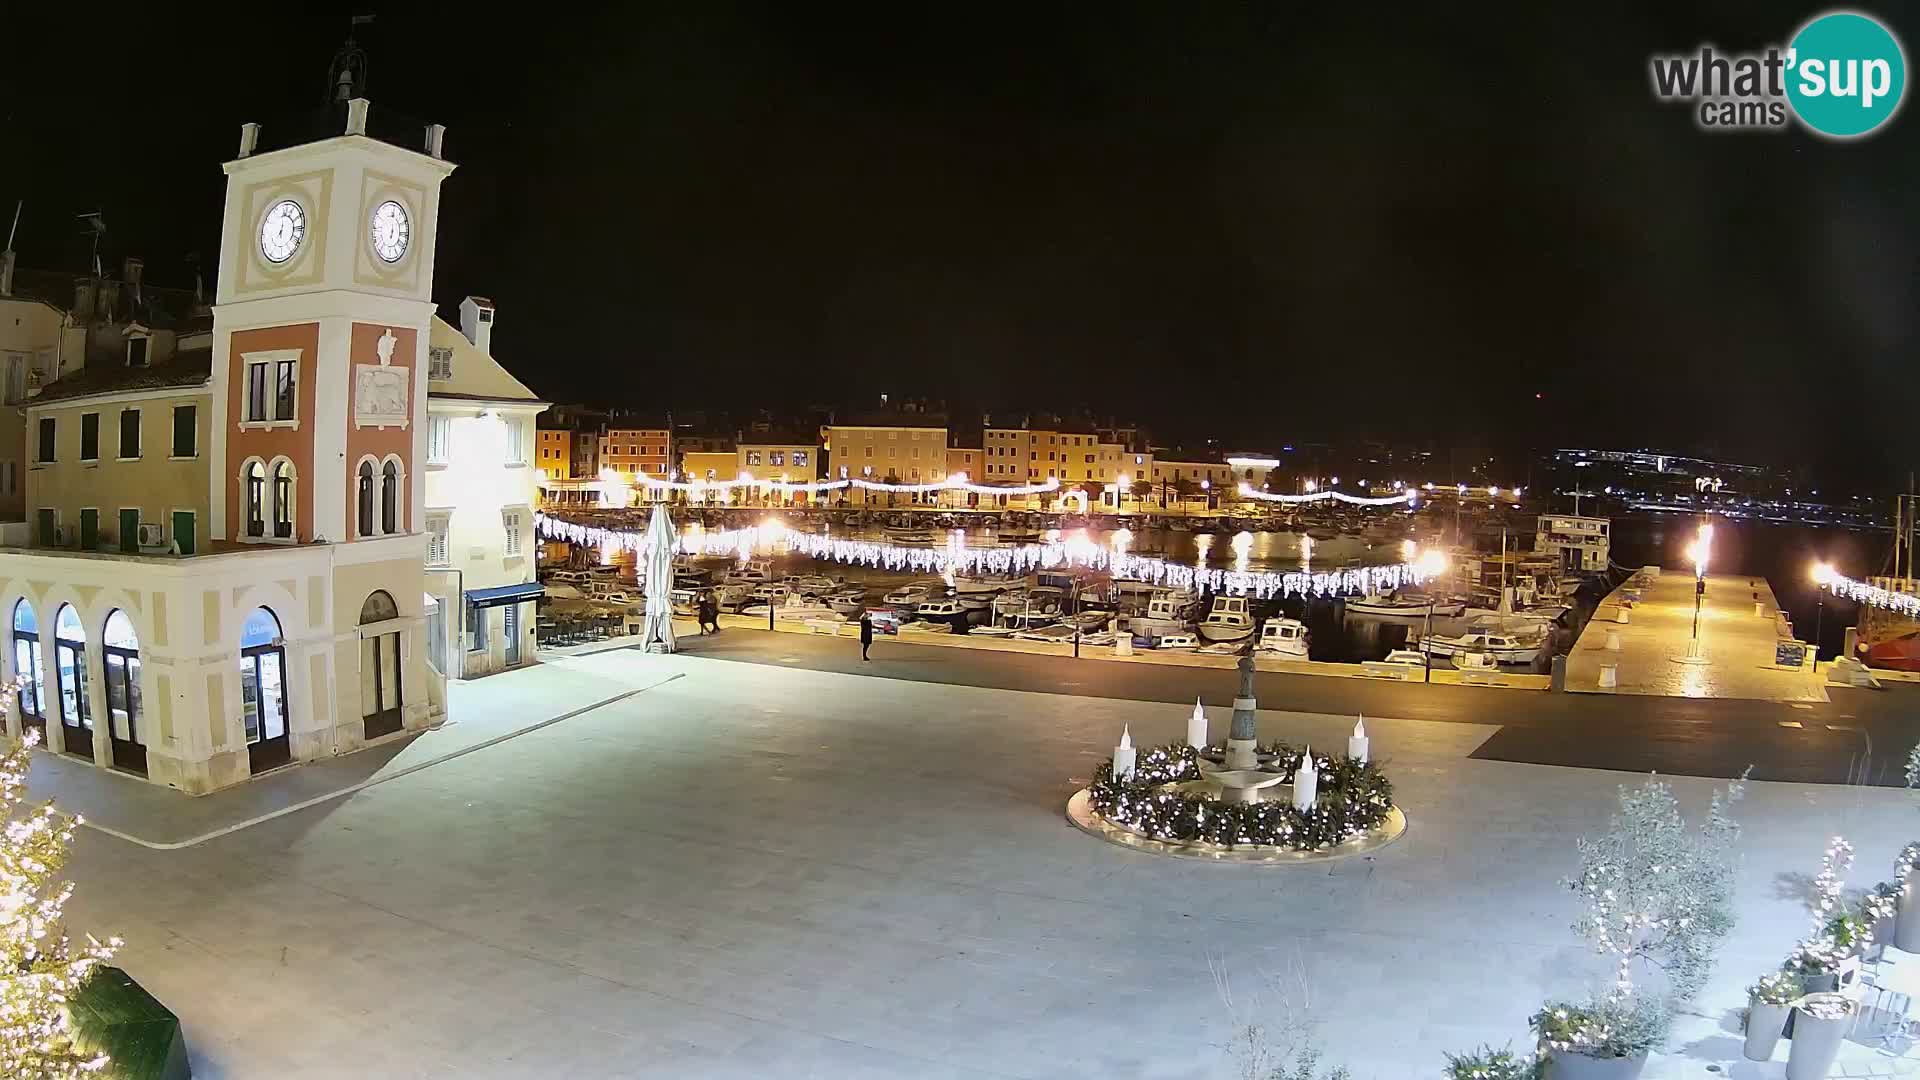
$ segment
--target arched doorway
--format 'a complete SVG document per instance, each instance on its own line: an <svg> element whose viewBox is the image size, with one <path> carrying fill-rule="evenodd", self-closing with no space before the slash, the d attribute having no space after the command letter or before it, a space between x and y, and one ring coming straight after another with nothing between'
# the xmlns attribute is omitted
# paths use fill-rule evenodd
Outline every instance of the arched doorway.
<svg viewBox="0 0 1920 1080"><path fill-rule="evenodd" d="M85 632L77 613L70 604L62 604L57 613L55 631L55 667L58 684L60 720L66 752L90 759L93 754L92 727L86 684Z"/></svg>
<svg viewBox="0 0 1920 1080"><path fill-rule="evenodd" d="M374 631L362 630L360 673L363 708L364 736L369 740L401 730L403 704L399 628ZM388 592L376 590L364 602L359 621L362 627L394 621L400 617L395 604Z"/></svg>
<svg viewBox="0 0 1920 1080"><path fill-rule="evenodd" d="M139 642L130 620L124 611L117 609L109 614L103 629L103 653L106 701L109 712L109 739L114 767L143 775L147 774L146 749L139 739L138 728L141 718L141 703Z"/></svg>
<svg viewBox="0 0 1920 1080"><path fill-rule="evenodd" d="M17 674L22 677L18 692L18 701L23 728L38 730L45 741L45 721L41 662L42 653L36 615L29 602L22 598L15 605L12 618L14 651Z"/></svg>
<svg viewBox="0 0 1920 1080"><path fill-rule="evenodd" d="M251 772L257 773L289 763L291 759L286 692L286 660L281 628L276 616L266 607L259 607L250 613L243 625L239 665L243 694L245 734Z"/></svg>

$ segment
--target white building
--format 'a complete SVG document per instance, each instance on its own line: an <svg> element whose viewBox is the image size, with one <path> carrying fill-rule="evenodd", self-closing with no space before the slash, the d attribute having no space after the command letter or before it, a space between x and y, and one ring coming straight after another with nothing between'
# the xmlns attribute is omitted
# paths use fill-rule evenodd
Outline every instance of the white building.
<svg viewBox="0 0 1920 1080"><path fill-rule="evenodd" d="M489 350L495 309L491 301L469 296L462 304L459 331L435 316L429 333L428 431L425 477L425 526L429 538L427 590L440 604L428 620L428 651L434 665L449 678L469 678L532 662L534 653L533 603L538 596L533 518L539 483L535 461L536 416L547 406L495 361Z"/></svg>

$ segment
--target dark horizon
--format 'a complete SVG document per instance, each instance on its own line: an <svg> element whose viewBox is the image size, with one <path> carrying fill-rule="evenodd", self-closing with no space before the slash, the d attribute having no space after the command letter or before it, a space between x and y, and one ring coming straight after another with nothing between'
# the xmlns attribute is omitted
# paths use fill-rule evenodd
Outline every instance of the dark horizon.
<svg viewBox="0 0 1920 1080"><path fill-rule="evenodd" d="M1237 445L1369 438L1472 446L1639 445L1814 469L1823 482L1886 489L1920 460L1905 444L1914 408L1916 157L1912 115L1854 145L1799 134L1708 135L1648 92L1647 56L1709 42L1733 51L1781 40L1811 8L1691 5L1648 13L1534 11L1375 17L1327 12L1112 10L1095 22L1058 7L964 21L749 7L471 25L402 12L361 29L374 105L449 126L436 295L445 316L470 292L498 301L497 356L553 401L733 410L874 402L880 393L1048 411L1083 406L1165 432ZM348 20L283 13L233 24L132 15L98 28L79 62L70 49L28 52L0 113L26 167L0 176L0 210L25 200L18 245L23 268L80 270L74 214L105 212L109 274L124 254L144 256L153 285L190 287L189 254L215 269L223 175L241 125L316 109Z"/></svg>

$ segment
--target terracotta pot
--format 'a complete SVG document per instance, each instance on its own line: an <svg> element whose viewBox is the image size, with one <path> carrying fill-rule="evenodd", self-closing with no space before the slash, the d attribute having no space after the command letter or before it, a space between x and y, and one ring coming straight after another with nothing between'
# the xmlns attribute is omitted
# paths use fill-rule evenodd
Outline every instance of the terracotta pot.
<svg viewBox="0 0 1920 1080"><path fill-rule="evenodd" d="M1755 1061L1767 1061L1772 1058L1776 1045L1783 1033L1786 1022L1792 1010L1792 1005L1768 1004L1755 1001L1750 1003L1746 1027L1744 1054L1747 1059Z"/></svg>
<svg viewBox="0 0 1920 1080"><path fill-rule="evenodd" d="M1546 1080L1637 1080L1645 1068L1648 1055L1644 1052L1628 1057L1594 1057L1555 1049L1548 1051L1547 1066L1545 1073Z"/></svg>

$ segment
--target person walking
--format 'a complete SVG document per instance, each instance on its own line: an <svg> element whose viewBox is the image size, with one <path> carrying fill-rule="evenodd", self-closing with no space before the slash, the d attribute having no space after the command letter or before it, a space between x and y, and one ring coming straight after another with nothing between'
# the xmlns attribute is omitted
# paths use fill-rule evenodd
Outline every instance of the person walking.
<svg viewBox="0 0 1920 1080"><path fill-rule="evenodd" d="M869 612L863 609L859 621L859 634L863 661L870 661L869 650L873 640L874 630L872 620Z"/></svg>
<svg viewBox="0 0 1920 1080"><path fill-rule="evenodd" d="M699 614L700 622L700 629L702 634L717 633L719 629L717 623L718 606L717 600L712 592L705 592L702 597Z"/></svg>

